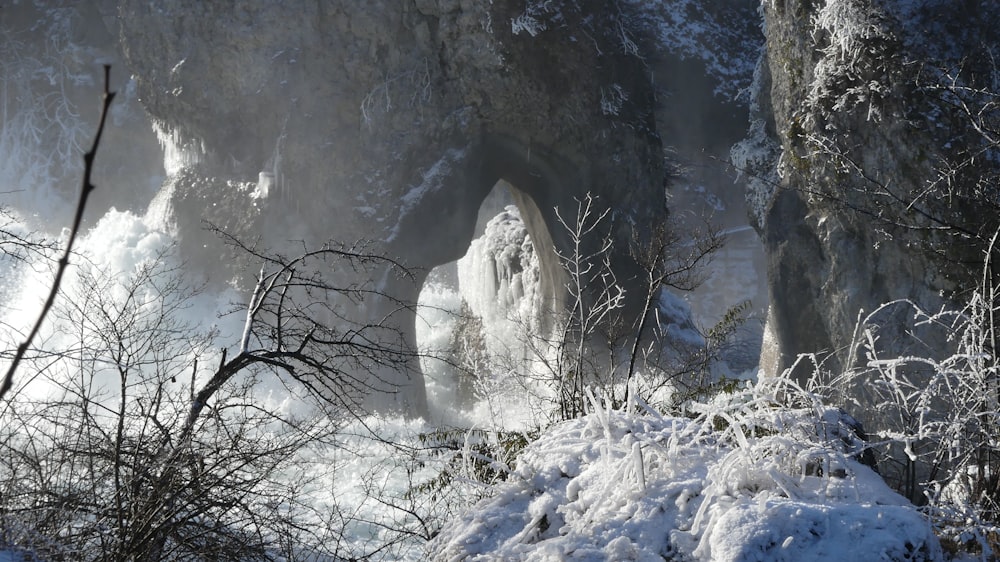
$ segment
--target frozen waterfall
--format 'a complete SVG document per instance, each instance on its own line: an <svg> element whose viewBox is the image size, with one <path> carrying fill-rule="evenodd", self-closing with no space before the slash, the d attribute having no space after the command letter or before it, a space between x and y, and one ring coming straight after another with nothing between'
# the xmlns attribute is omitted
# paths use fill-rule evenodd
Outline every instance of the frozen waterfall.
<svg viewBox="0 0 1000 562"><path fill-rule="evenodd" d="M539 262L526 227L516 206L510 205L488 222L484 234L472 242L466 255L457 261L459 290L461 295L475 315L483 319L484 329L489 333L513 343L517 326L535 331L539 325L539 311L543 309L541 305Z"/></svg>

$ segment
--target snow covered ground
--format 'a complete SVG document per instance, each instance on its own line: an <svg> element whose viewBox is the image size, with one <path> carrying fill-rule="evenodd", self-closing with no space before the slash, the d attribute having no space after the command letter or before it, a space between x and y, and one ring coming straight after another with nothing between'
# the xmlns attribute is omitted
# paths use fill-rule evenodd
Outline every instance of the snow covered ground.
<svg viewBox="0 0 1000 562"><path fill-rule="evenodd" d="M775 408L790 393L809 398L775 381L765 381L693 406L690 417L667 417L645 408L634 411L606 410L596 398L592 414L551 428L523 451L509 480L497 488L496 495L470 508L460 520L448 524L428 547L429 560L715 560L719 561L830 560L937 560L943 554L929 524L911 504L887 487L878 475L851 455L861 446L849 425L851 421L836 410L805 401L799 408Z"/></svg>
<svg viewBox="0 0 1000 562"><path fill-rule="evenodd" d="M311 448L306 463L309 473L298 500L309 506L305 520L327 527L324 536L341 556L388 560L925 560L942 560L943 552L926 518L855 457L862 444L852 431L850 419L784 380L766 380L730 389L670 417L642 403L612 411L595 395L588 416L551 426L539 435L534 428L546 424L536 405L517 393L517 386L494 381L489 393L465 408L457 408L448 375L435 379L430 371L430 396L437 419L416 421L370 416L343 427L335 441ZM172 235L151 220L128 213L111 212L88 233L79 247L90 254L89 266L104 272L126 274L150 259L160 259ZM441 286L429 287L424 340L443 346L452 339L461 296ZM6 320L12 322L30 313L44 275L27 268L19 298L7 301ZM184 315L202 314L202 321L219 323L216 310L228 299L204 294L196 310L184 309ZM47 389L31 388L25 396L37 396ZM277 386L263 390L264 396L282 392ZM75 274L69 278L67 290L73 292ZM218 324L224 332L239 329Z"/></svg>

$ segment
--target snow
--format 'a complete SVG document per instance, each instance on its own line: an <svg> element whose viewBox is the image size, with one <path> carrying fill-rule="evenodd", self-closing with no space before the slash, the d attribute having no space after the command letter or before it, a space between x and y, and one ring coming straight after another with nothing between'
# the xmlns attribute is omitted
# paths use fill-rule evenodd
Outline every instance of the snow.
<svg viewBox="0 0 1000 562"><path fill-rule="evenodd" d="M422 178L420 183L410 186L406 193L401 197L401 203L399 207L399 217L396 224L390 230L385 240L390 243L399 235L399 224L421 201L424 197L441 189L452 173L454 167L466 157L466 149L448 149L441 158L428 169L422 173Z"/></svg>
<svg viewBox="0 0 1000 562"><path fill-rule="evenodd" d="M135 223L131 222L132 214L112 211L98 222L93 231L94 235L83 234L77 248L78 255L71 258L73 266L85 267L95 270L110 269L115 272L131 271L142 258L141 254L163 241L140 225L142 220ZM6 272L7 285L11 287L3 305L4 320L10 329L6 335L10 336L9 332L25 332L33 322L47 294L53 275L52 267L39 263L27 268L19 264L10 264L10 270ZM76 267L70 267L64 285L71 291L80 270ZM8 227L11 231L28 230L23 224L16 222L14 228ZM61 243L68 233L63 231ZM56 255L53 251L50 256L54 260Z"/></svg>
<svg viewBox="0 0 1000 562"><path fill-rule="evenodd" d="M482 235L471 242L466 254L454 264L454 270L433 271L420 293L416 327L417 344L421 352L421 367L426 377L429 400L442 405L440 417L445 422L508 430L536 427L548 416L542 413L548 408L549 390L536 384L526 393L525 382L527 372L540 379L546 376L544 364L553 349L542 337L545 304L540 285L540 267L531 238L516 206L509 205L486 222ZM455 417L456 406L462 413Z"/></svg>
<svg viewBox="0 0 1000 562"><path fill-rule="evenodd" d="M521 33L526 33L533 38L546 29L546 25L534 17L530 12L526 12L511 20L511 29L513 34L517 35Z"/></svg>
<svg viewBox="0 0 1000 562"><path fill-rule="evenodd" d="M531 326L537 326L542 303L539 292L540 274L538 259L525 225L516 206L510 205L488 222L484 234L472 242L465 256L458 260L458 273L460 292L469 305L473 313L482 318L489 333L512 336L511 330L517 329L508 323L521 319Z"/></svg>
<svg viewBox="0 0 1000 562"><path fill-rule="evenodd" d="M190 285L173 285L181 265L172 252L176 237L152 215L142 216L112 208L90 229L82 234L70 259L54 309L40 333L40 340L48 352L73 349L85 341L100 341L102 320L87 317L102 307L118 306L124 315L126 310L148 311L137 315L150 323L160 310L177 306L173 319L181 325L195 327L188 335L192 352L197 352L199 338L213 330L238 333L236 318L220 318L221 314L238 295L229 291L216 294L199 293ZM33 324L52 283L56 262L52 261L11 268L6 274L11 288L0 308L6 328L0 336L6 349L13 348ZM62 381L59 377L40 376L16 381L15 394L28 401L45 397L58 390ZM95 388L114 388L119 375L109 368L101 368L95 376ZM74 372L69 355L53 362L47 372ZM189 364L190 357L176 357L180 363ZM213 356L209 351L203 359Z"/></svg>
<svg viewBox="0 0 1000 562"><path fill-rule="evenodd" d="M437 405L451 404L467 407L459 390L456 378L462 375L454 367L453 362L455 335L461 321L462 307L462 297L454 288L436 279L432 279L426 282L419 296L415 327L417 346L421 353L420 366L424 374L429 403ZM442 421L457 423L458 420L442 416ZM449 408L442 407L433 409L440 412L448 412Z"/></svg>
<svg viewBox="0 0 1000 562"><path fill-rule="evenodd" d="M648 33L660 51L686 59L696 59L705 64L707 74L715 83L716 94L735 100L749 84L755 64L763 44L763 35L759 32L760 20L751 2L740 6L732 2L713 3L696 0L626 0L627 8L621 10L621 19L614 23L617 47L625 55L640 56L637 40L633 36L639 32ZM532 0L526 3L524 10L510 20L512 34L534 37L548 30L566 27L565 14L580 8L577 3ZM616 115L619 110L614 107L624 101L623 93L610 90L602 93L602 111L607 115Z"/></svg>
<svg viewBox="0 0 1000 562"><path fill-rule="evenodd" d="M596 400L591 415L555 426L530 445L519 458L513 476L490 498L482 501L443 529L427 548L432 560L658 560L669 559L734 561L775 560L933 560L943 556L930 526L916 508L886 486L877 475L852 457L859 443L838 411L815 405L809 408L774 408L773 399L790 390L765 381L697 407L697 417L664 417L650 410L610 411Z"/></svg>
<svg viewBox="0 0 1000 562"><path fill-rule="evenodd" d="M887 91L887 87L881 82L887 79L886 69L877 67L886 63L877 54L891 38L884 24L884 13L870 4L851 0L828 0L813 18L813 36L822 54L815 67L807 101L812 110L822 113L848 111L859 105L868 104L868 119L879 119L879 101Z"/></svg>
<svg viewBox="0 0 1000 562"><path fill-rule="evenodd" d="M200 140L185 139L179 132L170 128L165 124L154 122L153 129L164 153L164 170L168 176L174 175L186 167L197 165L202 159L205 152L203 144Z"/></svg>
<svg viewBox="0 0 1000 562"><path fill-rule="evenodd" d="M733 145L730 151L730 160L738 173L737 180L741 179L746 182L746 199L749 216L754 226L762 229L766 212L774 193L775 187L779 182L777 165L781 149L776 140L768 134L766 118L761 106L761 101L771 94L765 89L766 61L762 57L755 66L752 82L747 91L751 117L751 121L746 137Z"/></svg>
<svg viewBox="0 0 1000 562"><path fill-rule="evenodd" d="M748 87L763 43L763 34L758 31L760 21L749 2L743 10L734 7L731 3L713 3L696 0L626 0L639 17L639 24L649 29L663 52L675 54L683 58L700 60L706 65L706 74L716 81L716 93L731 99L737 99L741 91Z"/></svg>

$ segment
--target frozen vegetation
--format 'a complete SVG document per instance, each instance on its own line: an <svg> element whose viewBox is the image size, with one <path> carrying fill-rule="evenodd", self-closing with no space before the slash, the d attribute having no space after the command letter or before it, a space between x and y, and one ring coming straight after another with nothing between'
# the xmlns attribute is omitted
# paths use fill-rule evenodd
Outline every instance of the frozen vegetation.
<svg viewBox="0 0 1000 562"><path fill-rule="evenodd" d="M615 411L594 398L592 414L554 426L523 450L511 475L495 492L442 531L429 546L432 560L708 560L731 561L770 560L935 560L942 555L928 521L857 458L863 448L851 418L781 381L767 381L724 392L706 403L692 402L686 416L665 416L643 404Z"/></svg>

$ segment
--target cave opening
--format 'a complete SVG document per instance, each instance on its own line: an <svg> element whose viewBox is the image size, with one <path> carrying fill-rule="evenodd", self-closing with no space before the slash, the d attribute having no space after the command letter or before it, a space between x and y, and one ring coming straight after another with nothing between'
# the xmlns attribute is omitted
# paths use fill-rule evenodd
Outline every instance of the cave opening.
<svg viewBox="0 0 1000 562"><path fill-rule="evenodd" d="M504 378L523 371L532 359L523 339L549 328L562 285L553 242L544 218L533 198L513 184L502 179L495 183L480 205L474 231L462 258L431 268L421 288L415 322L415 336L431 412L443 412L472 409L480 397L487 393L498 394L497 387L505 384Z"/></svg>

